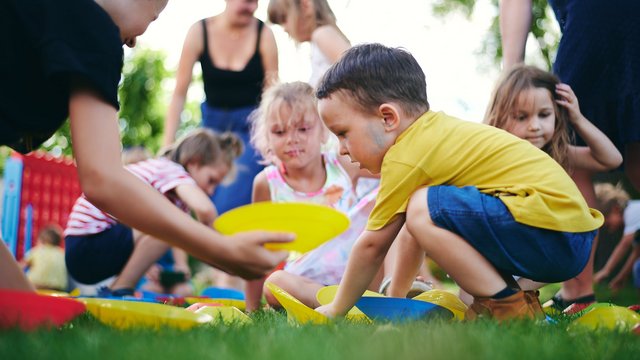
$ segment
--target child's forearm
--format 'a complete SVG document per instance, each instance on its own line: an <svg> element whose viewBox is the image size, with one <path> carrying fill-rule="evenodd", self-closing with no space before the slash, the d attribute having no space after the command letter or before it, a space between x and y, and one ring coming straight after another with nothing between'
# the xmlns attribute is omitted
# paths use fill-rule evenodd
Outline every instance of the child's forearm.
<svg viewBox="0 0 640 360"><path fill-rule="evenodd" d="M349 259L346 270L333 303L335 315L343 316L350 310L365 291L377 273L384 260L384 254L376 250L370 248L365 244L357 244L352 248L352 253Z"/></svg>
<svg viewBox="0 0 640 360"><path fill-rule="evenodd" d="M383 228L375 231L364 231L355 244L350 254L346 270L335 298L332 304L335 315L343 315L350 310L365 291L379 270L390 247L404 223L404 217L399 215L396 219L389 223Z"/></svg>
<svg viewBox="0 0 640 360"><path fill-rule="evenodd" d="M583 139L590 150L591 155L596 162L602 166L593 171L603 171L616 168L621 164L623 159L621 154L611 140L601 131L581 114L572 124L577 134Z"/></svg>
<svg viewBox="0 0 640 360"><path fill-rule="evenodd" d="M606 263L603 268L607 273L611 273L611 272L622 259L627 252L630 246L633 239L633 233L623 236L614 249Z"/></svg>

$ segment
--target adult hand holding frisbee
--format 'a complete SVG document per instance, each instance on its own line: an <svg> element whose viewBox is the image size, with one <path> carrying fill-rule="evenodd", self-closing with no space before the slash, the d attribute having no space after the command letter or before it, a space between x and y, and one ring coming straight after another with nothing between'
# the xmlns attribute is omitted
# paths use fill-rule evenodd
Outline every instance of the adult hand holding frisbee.
<svg viewBox="0 0 640 360"><path fill-rule="evenodd" d="M239 207L220 216L214 223L214 228L223 234L229 235L254 230L261 230L271 232L287 232L296 234L296 240L289 242L265 243L265 248L272 250L283 250L296 251L302 253L308 252L345 231L349 225L349 218L341 212L327 206L305 203L280 203L262 202Z"/></svg>

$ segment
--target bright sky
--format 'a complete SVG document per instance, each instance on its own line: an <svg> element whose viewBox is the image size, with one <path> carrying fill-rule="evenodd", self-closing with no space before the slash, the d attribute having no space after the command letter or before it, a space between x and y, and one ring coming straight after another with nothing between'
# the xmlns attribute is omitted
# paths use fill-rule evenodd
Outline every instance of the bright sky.
<svg viewBox="0 0 640 360"><path fill-rule="evenodd" d="M486 66L486 57L477 54L495 12L489 1L478 1L472 20L456 14L448 15L444 21L431 15L431 1L421 0L328 0L338 20L338 25L353 44L377 42L390 46L404 47L416 57L426 74L428 96L433 109L445 111L450 114L464 119L478 122L482 120L488 99L498 74L498 68ZM167 68L176 69L184 37L189 27L199 19L217 14L224 9L224 0L171 0L157 21L152 24L144 35L139 38L139 45L164 50L167 54ZM284 31L278 26L272 26L279 50L280 76L281 81L308 80L310 71L309 50L306 44L297 47ZM268 0L260 0L256 16L265 21ZM190 97L203 97L202 92L191 89Z"/></svg>

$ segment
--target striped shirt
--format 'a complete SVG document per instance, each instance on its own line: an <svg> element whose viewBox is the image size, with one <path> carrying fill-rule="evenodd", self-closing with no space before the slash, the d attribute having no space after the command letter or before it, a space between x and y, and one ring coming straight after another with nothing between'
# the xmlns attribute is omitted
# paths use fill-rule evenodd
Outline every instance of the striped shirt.
<svg viewBox="0 0 640 360"><path fill-rule="evenodd" d="M155 159L150 159L128 165L125 168L144 182L150 185L168 198L173 204L177 206L185 212L189 211L188 207L171 191L181 185L196 185L196 183L182 166L165 158L159 158ZM102 232L108 229L117 223L117 219L111 215L100 210L87 200L83 193L76 201L69 216L64 235L79 236L94 234Z"/></svg>

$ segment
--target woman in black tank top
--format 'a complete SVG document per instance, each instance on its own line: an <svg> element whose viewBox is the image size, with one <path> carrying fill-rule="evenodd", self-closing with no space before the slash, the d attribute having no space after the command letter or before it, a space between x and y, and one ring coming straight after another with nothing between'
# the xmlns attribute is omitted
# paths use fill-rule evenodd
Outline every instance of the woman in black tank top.
<svg viewBox="0 0 640 360"><path fill-rule="evenodd" d="M235 207L250 203L253 179L263 168L258 163L259 157L249 142L249 131L247 117L258 106L263 87L277 79L277 47L272 31L253 15L257 7L257 0L227 0L225 10L216 16L204 19L192 25L185 40L176 77L176 85L165 123L164 145L170 145L174 140L179 124L180 115L183 109L195 62L199 61L201 65L206 99L201 105L202 115L202 126L210 128L218 132L231 131L243 140L245 151L236 162L238 173L234 182L226 186L219 186L212 198L220 214Z"/></svg>

